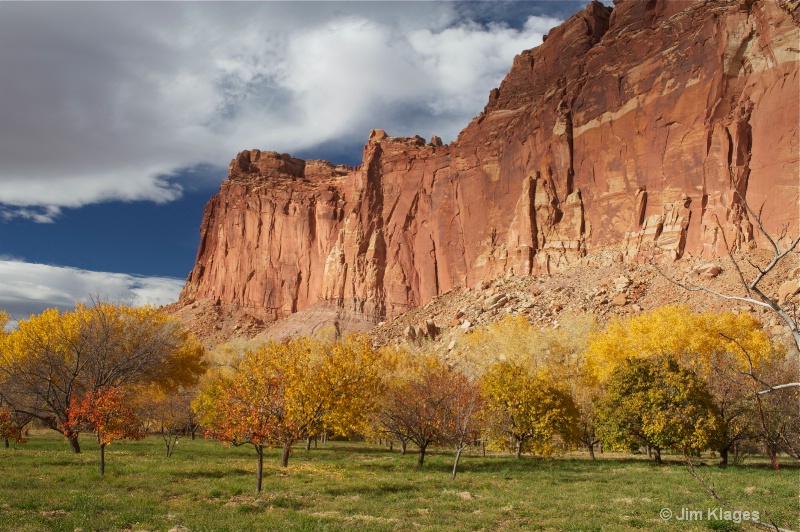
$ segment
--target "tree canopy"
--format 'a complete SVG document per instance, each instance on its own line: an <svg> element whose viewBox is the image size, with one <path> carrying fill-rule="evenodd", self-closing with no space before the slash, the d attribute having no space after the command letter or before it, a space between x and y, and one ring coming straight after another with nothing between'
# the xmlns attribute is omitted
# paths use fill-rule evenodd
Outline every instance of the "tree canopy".
<svg viewBox="0 0 800 532"><path fill-rule="evenodd" d="M194 384L207 367L203 360L204 348L194 337L182 329L177 319L163 313L151 306L133 308L120 304L98 302L91 306L79 305L72 311L47 310L26 320L19 320L17 329L0 337L0 399L16 411L38 419L54 430L63 431L68 421L68 412L74 398L109 388L152 383L168 388ZM74 452L80 451L76 431L67 431Z"/></svg>

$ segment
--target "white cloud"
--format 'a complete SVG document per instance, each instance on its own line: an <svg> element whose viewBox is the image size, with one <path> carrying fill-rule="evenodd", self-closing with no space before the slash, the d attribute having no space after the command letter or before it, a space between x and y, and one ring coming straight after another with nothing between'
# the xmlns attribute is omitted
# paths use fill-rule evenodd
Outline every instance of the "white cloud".
<svg viewBox="0 0 800 532"><path fill-rule="evenodd" d="M138 306L146 304L163 305L176 301L184 283L181 279L137 276L125 274L89 271L80 269L29 263L17 260L0 260L0 278L4 279L0 287L0 310L4 310L17 319L40 313L47 308L72 309L77 302L90 303L93 297Z"/></svg>
<svg viewBox="0 0 800 532"><path fill-rule="evenodd" d="M181 187L169 178L177 170L203 163L223 167L239 151L248 147L298 153L332 141L364 142L371 128L382 128L395 135L438 134L448 142L483 108L489 90L498 85L516 53L539 44L542 37L558 20L531 16L521 30L497 24L481 25L460 19L454 3L341 2L194 3L74 3L52 4L0 3L0 135L0 203L5 204L0 216L52 221L61 209L112 199L168 202L180 196Z"/></svg>

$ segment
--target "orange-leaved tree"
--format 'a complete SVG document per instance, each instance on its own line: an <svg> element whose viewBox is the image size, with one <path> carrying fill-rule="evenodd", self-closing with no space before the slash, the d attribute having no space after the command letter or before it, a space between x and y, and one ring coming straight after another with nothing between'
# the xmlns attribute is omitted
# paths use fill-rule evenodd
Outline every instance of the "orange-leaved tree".
<svg viewBox="0 0 800 532"><path fill-rule="evenodd" d="M232 378L221 375L209 381L201 391L194 404L207 437L217 439L228 445L253 445L257 455L257 476L256 491L260 493L262 486L264 448L283 446L282 466L287 465L291 445L301 434L295 422L288 417L285 402L287 377L276 365L279 361L274 358L275 350L265 348L254 351L248 351L238 363Z"/></svg>
<svg viewBox="0 0 800 532"><path fill-rule="evenodd" d="M94 433L98 441L100 452L100 474L105 475L105 447L115 441L130 439L138 440L144 438L146 434L139 419L130 405L130 400L121 388L115 387L109 387L105 389L94 391L90 390L81 397L73 396L72 402L68 412L68 419L64 427L65 434L76 433L86 431Z"/></svg>
<svg viewBox="0 0 800 532"><path fill-rule="evenodd" d="M4 442L5 447L8 448L11 441L22 444L27 443L27 435L28 433L27 426L30 421L30 417L21 415L20 413L16 412L8 405L4 404L0 404L0 437Z"/></svg>

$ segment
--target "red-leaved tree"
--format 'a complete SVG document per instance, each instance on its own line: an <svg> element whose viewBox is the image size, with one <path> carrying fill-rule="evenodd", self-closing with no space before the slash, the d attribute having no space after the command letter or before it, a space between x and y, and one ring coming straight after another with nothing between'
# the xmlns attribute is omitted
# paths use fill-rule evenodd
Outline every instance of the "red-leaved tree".
<svg viewBox="0 0 800 532"><path fill-rule="evenodd" d="M387 391L374 420L375 430L378 434L413 442L419 448L418 465L422 467L428 445L452 444L456 452L452 475L454 479L459 459L466 446L480 438L483 403L479 386L456 369L449 367L434 356L408 357L399 364L387 387Z"/></svg>
<svg viewBox="0 0 800 532"><path fill-rule="evenodd" d="M144 438L146 434L140 421L133 410L127 403L125 395L121 388L111 387L96 391L89 391L82 397L72 400L68 413L68 420L64 427L64 434L76 434L80 432L91 432L96 435L100 450L100 474L104 476L105 468L105 447L114 441L129 439L138 440Z"/></svg>
<svg viewBox="0 0 800 532"><path fill-rule="evenodd" d="M446 420L443 433L444 439L454 447L455 455L451 478L455 479L460 458L463 451L471 444L480 440L486 427L485 402L478 382L468 377L456 369L449 369L442 374L444 386L449 393L445 402L446 414Z"/></svg>

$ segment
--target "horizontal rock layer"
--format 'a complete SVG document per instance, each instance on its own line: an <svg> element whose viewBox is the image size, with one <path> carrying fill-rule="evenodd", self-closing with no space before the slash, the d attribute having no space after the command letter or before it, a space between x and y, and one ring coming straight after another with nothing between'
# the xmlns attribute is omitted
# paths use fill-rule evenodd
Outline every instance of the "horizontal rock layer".
<svg viewBox="0 0 800 532"><path fill-rule="evenodd" d="M782 0L684 2L677 0L622 0L613 10L595 2L552 31L540 47L520 53L499 89L492 90L486 109L449 146L437 139L395 138L379 130L371 132L360 167L335 166L325 161L304 161L273 152L243 151L231 162L229 177L205 208L198 257L179 302L184 307L199 301L243 309L267 322L322 304L374 321L397 315L453 288L469 286L509 273L528 275L557 271L599 248L616 247L625 261L674 260L687 256L713 257L725 253L725 243L743 248L761 243L741 198L760 211L768 232L798 234L798 125L799 49L796 4Z"/></svg>

